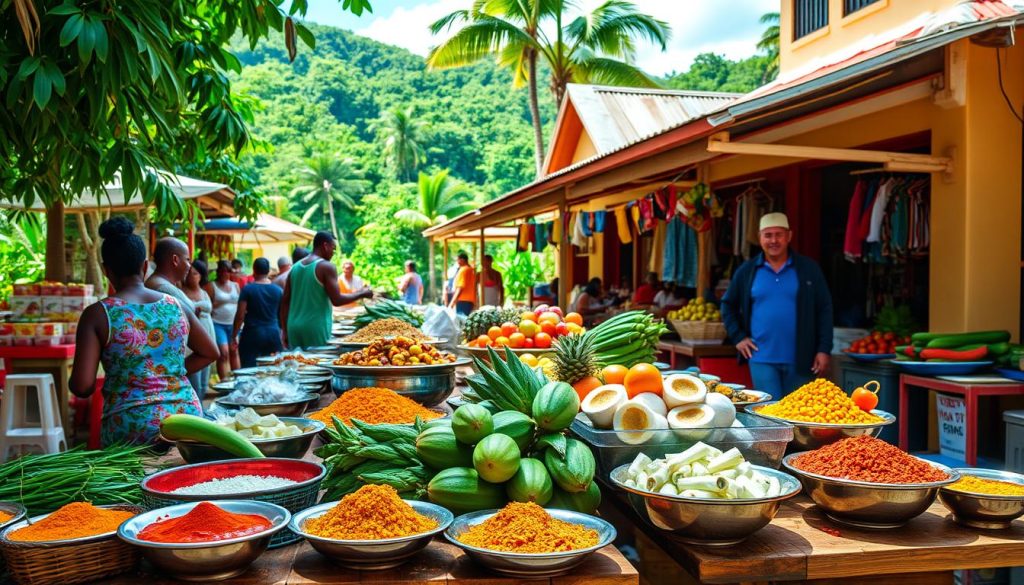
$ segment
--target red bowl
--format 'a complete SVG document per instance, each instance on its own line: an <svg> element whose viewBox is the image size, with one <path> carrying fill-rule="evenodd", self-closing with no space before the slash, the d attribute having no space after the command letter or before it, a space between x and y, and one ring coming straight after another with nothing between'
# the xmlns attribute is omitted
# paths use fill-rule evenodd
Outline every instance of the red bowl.
<svg viewBox="0 0 1024 585"><path fill-rule="evenodd" d="M273 476L291 480L297 483L266 492L292 490L322 480L326 473L325 467L318 463L302 460L279 458L262 458L258 459L224 460L183 466L162 471L149 476L142 481L141 487L143 491L182 500L203 499L211 499L211 496L190 496L170 493L177 489L216 479L245 475ZM223 499L227 497L218 495L216 499Z"/></svg>

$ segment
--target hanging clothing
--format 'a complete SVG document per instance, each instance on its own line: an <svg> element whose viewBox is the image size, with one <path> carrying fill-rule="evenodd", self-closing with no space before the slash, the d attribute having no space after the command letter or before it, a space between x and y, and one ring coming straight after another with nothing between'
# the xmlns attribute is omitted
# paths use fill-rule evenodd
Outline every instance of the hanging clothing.
<svg viewBox="0 0 1024 585"><path fill-rule="evenodd" d="M648 195L638 201L640 220L643 231L654 229L655 225L655 219L653 209L652 197Z"/></svg>
<svg viewBox="0 0 1024 585"><path fill-rule="evenodd" d="M653 226L652 251L649 263L649 271L658 274L662 274L664 265L664 256L663 251L665 246L666 234L666 222L656 221Z"/></svg>
<svg viewBox="0 0 1024 585"><path fill-rule="evenodd" d="M587 236L584 232L584 222L583 213L577 213L572 215L572 233L571 244L581 249L586 249L587 245Z"/></svg>
<svg viewBox="0 0 1024 585"><path fill-rule="evenodd" d="M890 179L883 182L880 186L876 195L871 211L869 229L866 239L867 242L881 242L881 228L887 205L889 201L890 191L894 181Z"/></svg>
<svg viewBox="0 0 1024 585"><path fill-rule="evenodd" d="M662 249L664 259L661 273L663 281L672 282L680 286L692 288L696 286L699 267L697 233L677 216L666 224L664 245Z"/></svg>
<svg viewBox="0 0 1024 585"><path fill-rule="evenodd" d="M528 238L528 229L526 223L521 223L518 227L515 249L517 253L527 251L529 239Z"/></svg>
<svg viewBox="0 0 1024 585"><path fill-rule="evenodd" d="M542 252L547 247L548 243L549 235L551 224L550 222L535 223L535 231L533 241L533 252Z"/></svg>
<svg viewBox="0 0 1024 585"><path fill-rule="evenodd" d="M594 233L603 233L605 229L605 225L607 212L603 210L601 211L597 211L593 213L593 221L594 227L593 229Z"/></svg>
<svg viewBox="0 0 1024 585"><path fill-rule="evenodd" d="M626 206L622 206L614 209L615 218L618 235L620 242L624 245L632 243L632 237L629 225Z"/></svg>
<svg viewBox="0 0 1024 585"><path fill-rule="evenodd" d="M564 225L568 218L563 216L557 216L551 225L551 230L549 239L550 243L557 246L562 242L563 235L565 232Z"/></svg>
<svg viewBox="0 0 1024 585"><path fill-rule="evenodd" d="M861 258L862 242L857 236L860 232L860 226L861 212L865 195L868 187L864 181L858 181L855 187L848 211L846 228L844 240L844 256L849 260Z"/></svg>

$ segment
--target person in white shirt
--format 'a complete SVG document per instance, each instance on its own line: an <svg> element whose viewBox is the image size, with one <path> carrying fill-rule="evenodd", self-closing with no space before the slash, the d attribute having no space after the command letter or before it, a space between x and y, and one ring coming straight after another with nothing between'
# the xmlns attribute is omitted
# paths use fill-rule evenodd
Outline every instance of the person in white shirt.
<svg viewBox="0 0 1024 585"><path fill-rule="evenodd" d="M338 278L339 289L342 294L354 294L359 292L366 288L364 280L354 274L354 263L349 260L345 260L342 264L342 273ZM354 301L353 303L342 305L341 308L346 309L358 306Z"/></svg>

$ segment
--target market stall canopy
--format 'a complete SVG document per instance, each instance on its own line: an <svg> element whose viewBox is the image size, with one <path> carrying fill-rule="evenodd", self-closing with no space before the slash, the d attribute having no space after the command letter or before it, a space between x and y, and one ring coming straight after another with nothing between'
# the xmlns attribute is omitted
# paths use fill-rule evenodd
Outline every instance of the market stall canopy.
<svg viewBox="0 0 1024 585"><path fill-rule="evenodd" d="M228 218L208 220L196 234L201 235L228 235L232 237L236 246L246 247L269 243L303 243L311 241L315 235L315 231L266 213L261 213L255 222L247 222L238 218Z"/></svg>
<svg viewBox="0 0 1024 585"><path fill-rule="evenodd" d="M163 172L159 172L160 180L183 200L195 200L208 216L223 216L233 214L234 191L225 184L209 182L181 175ZM136 193L126 200L119 176L114 181L104 186L103 192L86 191L72 203L65 206L65 213L83 213L93 211L121 212L147 208L140 193ZM32 205L27 207L20 201L0 201L0 208L41 212L48 211L42 199L37 199Z"/></svg>

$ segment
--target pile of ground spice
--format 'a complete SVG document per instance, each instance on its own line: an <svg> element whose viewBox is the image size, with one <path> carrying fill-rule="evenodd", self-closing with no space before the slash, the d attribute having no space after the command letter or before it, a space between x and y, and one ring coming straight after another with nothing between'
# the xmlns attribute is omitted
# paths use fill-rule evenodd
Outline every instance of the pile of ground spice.
<svg viewBox="0 0 1024 585"><path fill-rule="evenodd" d="M8 537L11 541L42 542L89 537L116 531L120 524L136 514L127 511L99 508L85 502L73 502L62 507L41 520L12 532Z"/></svg>
<svg viewBox="0 0 1024 585"><path fill-rule="evenodd" d="M837 424L868 424L882 422L881 418L873 414L861 410L844 391L833 383L825 379L817 379L799 388L776 403L759 408L758 414L794 421Z"/></svg>
<svg viewBox="0 0 1024 585"><path fill-rule="evenodd" d="M378 540L403 537L425 532L436 528L438 524L435 520L418 513L407 503L401 499L393 487L386 485L365 485L355 492L347 495L331 509L320 517L307 520L303 525L303 529L313 535L336 540Z"/></svg>
<svg viewBox="0 0 1024 585"><path fill-rule="evenodd" d="M947 487L949 489L966 492L991 495L1012 496L1024 496L1024 485L1012 482L989 479L968 475L964 475L961 479Z"/></svg>
<svg viewBox="0 0 1024 585"><path fill-rule="evenodd" d="M13 515L9 513L2 511L0 511L0 525L1 525L9 521L13 518Z"/></svg>
<svg viewBox="0 0 1024 585"><path fill-rule="evenodd" d="M313 419L323 422L329 426L333 425L332 416L337 418L351 427L351 419L357 419L368 424L413 424L417 417L424 421L443 417L443 413L429 409L412 400L386 388L367 387L349 389L325 408L308 416Z"/></svg>
<svg viewBox="0 0 1024 585"><path fill-rule="evenodd" d="M458 537L459 541L471 546L493 550L520 553L549 553L585 549L596 545L599 541L598 533L594 530L554 518L536 503L511 502L496 514L485 521L474 526Z"/></svg>
<svg viewBox="0 0 1024 585"><path fill-rule="evenodd" d="M271 527L271 523L266 517L255 514L240 514L229 512L212 503L203 501L199 503L187 513L175 518L166 517L146 526L137 535L140 540L167 543L187 543L206 542L226 540L263 532Z"/></svg>
<svg viewBox="0 0 1024 585"><path fill-rule="evenodd" d="M403 336L418 341L429 340L430 336L426 335L416 327L400 319L394 318L386 318L374 321L354 333L343 338L343 341L362 343L368 343L381 338Z"/></svg>
<svg viewBox="0 0 1024 585"><path fill-rule="evenodd" d="M807 472L830 477L875 483L902 484L941 481L949 478L948 474L884 441L868 436L860 436L842 440L793 458L792 466Z"/></svg>

